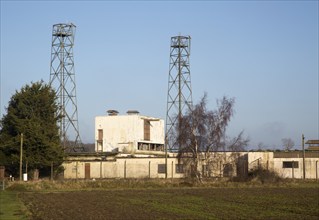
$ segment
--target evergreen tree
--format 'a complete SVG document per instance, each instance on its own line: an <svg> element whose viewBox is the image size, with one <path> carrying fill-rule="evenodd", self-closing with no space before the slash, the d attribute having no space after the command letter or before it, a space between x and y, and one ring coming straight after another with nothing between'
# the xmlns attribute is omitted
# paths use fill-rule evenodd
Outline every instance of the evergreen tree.
<svg viewBox="0 0 319 220"><path fill-rule="evenodd" d="M42 81L40 82L32 83L23 87L12 96L7 107L7 114L3 116L0 122L0 165L6 165L6 170L15 175L19 172L20 144L20 137L23 132L23 160L24 168L27 163L28 170L39 169L41 174L48 174L52 163L56 167L60 166L63 160L64 152L60 145L59 130L57 123L58 119L59 119L57 114L58 106L56 102L57 97L53 89Z"/></svg>

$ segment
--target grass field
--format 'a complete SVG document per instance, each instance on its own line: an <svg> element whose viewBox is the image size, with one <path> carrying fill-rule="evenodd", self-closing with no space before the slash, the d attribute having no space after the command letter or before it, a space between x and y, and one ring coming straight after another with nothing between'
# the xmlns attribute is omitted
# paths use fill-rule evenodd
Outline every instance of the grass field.
<svg viewBox="0 0 319 220"><path fill-rule="evenodd" d="M24 207L21 201L18 199L17 194L16 192L8 191L0 191L0 219L3 220L8 220L23 219L27 219L26 216L26 210L24 210Z"/></svg>
<svg viewBox="0 0 319 220"><path fill-rule="evenodd" d="M97 181L93 183L73 183L74 190L65 181L62 185L68 185L63 191L60 186L47 183L40 183L44 190L34 183L32 190L24 190L32 185L18 185L12 188L21 191L15 193L9 192L0 195L8 195L12 197L16 193L27 209L30 219L319 219L319 184L315 182L307 183L283 183L275 186L271 185L230 184L226 186L222 184L217 187L208 186L195 186L189 187L166 184L156 185L157 182L148 182L144 183L131 181L131 182L120 181L102 182ZM12 219L23 219L18 207L16 207ZM76 188L85 184L88 184L83 189ZM105 182L112 187L104 187ZM0 219L7 219L2 214Z"/></svg>

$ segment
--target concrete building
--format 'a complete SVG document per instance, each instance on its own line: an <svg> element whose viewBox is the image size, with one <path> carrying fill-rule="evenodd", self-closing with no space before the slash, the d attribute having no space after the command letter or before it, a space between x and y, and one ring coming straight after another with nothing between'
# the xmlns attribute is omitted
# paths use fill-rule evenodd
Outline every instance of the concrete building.
<svg viewBox="0 0 319 220"><path fill-rule="evenodd" d="M112 178L165 178L165 169L166 171L165 157L160 155L131 154L109 153L100 153L82 154L76 153L71 155L63 162L64 170L64 178L69 179ZM211 155L214 163L207 163L207 161L201 160L200 167L203 176L216 177L228 177L237 176L238 170L236 167L237 160L232 152L225 152L221 153L214 153ZM192 168L187 158L180 160L177 158L177 154L169 153L167 160L167 178L182 178L187 176ZM236 153L236 157L239 156L244 155L244 153Z"/></svg>
<svg viewBox="0 0 319 220"><path fill-rule="evenodd" d="M202 154L200 161L199 168L203 177L219 178L224 177L247 177L247 175L257 169L262 168L267 170L274 171L282 178L291 178L302 179L305 170L305 179L318 179L319 169L319 151L309 151L305 152L305 162L303 163L302 151L295 151L285 152L281 151L279 152L213 152L208 155ZM63 163L64 169L64 178L69 179L112 178L165 178L165 157L160 155L150 154L129 154L105 152L100 153L82 154L77 153L69 156ZM178 159L176 154L169 153L167 163L167 178L182 178L188 176L192 168L189 162L189 158Z"/></svg>
<svg viewBox="0 0 319 220"><path fill-rule="evenodd" d="M118 115L117 110L109 110L108 115L102 116L97 116L95 119L95 152L116 152L133 154L137 152L142 153L148 153L151 151L164 152L164 122L162 119L139 115L139 111L128 111L126 115Z"/></svg>
<svg viewBox="0 0 319 220"><path fill-rule="evenodd" d="M277 151L275 152L248 152L248 171L252 171L256 168L261 167L268 170L275 171L280 177L285 178L291 178L302 179L305 172L305 179L318 179L319 169L318 165L319 161L319 151L306 151L304 160L302 151Z"/></svg>
<svg viewBox="0 0 319 220"><path fill-rule="evenodd" d="M165 178L167 168L167 178L181 178L189 176L193 169L191 155L186 155L182 158L178 158L176 153L168 153L167 163L166 163L164 151L164 122L162 119L139 115L138 111L128 111L126 115L118 115L118 112L114 110L109 110L108 115L95 117L95 153L79 153L69 154L64 163L64 179L131 178ZM319 159L318 140L312 140L305 143L309 145L305 153L303 151L247 152L217 152L201 153L199 160L198 169L203 177L219 178L226 177L247 177L249 173L261 168L276 172L281 178L318 179L319 167L318 168Z"/></svg>

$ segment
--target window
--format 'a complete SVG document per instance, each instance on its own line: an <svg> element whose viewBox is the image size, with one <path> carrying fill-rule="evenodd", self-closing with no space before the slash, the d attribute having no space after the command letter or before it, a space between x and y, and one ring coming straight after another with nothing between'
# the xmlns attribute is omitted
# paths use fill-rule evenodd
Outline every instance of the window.
<svg viewBox="0 0 319 220"><path fill-rule="evenodd" d="M207 177L209 173L209 169L208 165L202 165L202 175L206 177Z"/></svg>
<svg viewBox="0 0 319 220"><path fill-rule="evenodd" d="M299 168L299 164L298 161L283 161L283 168Z"/></svg>
<svg viewBox="0 0 319 220"><path fill-rule="evenodd" d="M225 164L224 165L223 172L223 176L226 177L232 177L233 173L233 165L229 163Z"/></svg>
<svg viewBox="0 0 319 220"><path fill-rule="evenodd" d="M184 168L183 164L176 164L175 167L175 172L178 173L184 173Z"/></svg>
<svg viewBox="0 0 319 220"><path fill-rule="evenodd" d="M102 152L103 150L103 129L98 129L98 136L97 145L97 149L95 149L99 152Z"/></svg>
<svg viewBox="0 0 319 220"><path fill-rule="evenodd" d="M150 138L150 121L148 120L144 120L144 140L148 140L149 142Z"/></svg>
<svg viewBox="0 0 319 220"><path fill-rule="evenodd" d="M165 164L158 164L158 173L165 173L166 169L166 168Z"/></svg>
<svg viewBox="0 0 319 220"><path fill-rule="evenodd" d="M102 141L103 139L103 130L102 129L98 129L98 141Z"/></svg>

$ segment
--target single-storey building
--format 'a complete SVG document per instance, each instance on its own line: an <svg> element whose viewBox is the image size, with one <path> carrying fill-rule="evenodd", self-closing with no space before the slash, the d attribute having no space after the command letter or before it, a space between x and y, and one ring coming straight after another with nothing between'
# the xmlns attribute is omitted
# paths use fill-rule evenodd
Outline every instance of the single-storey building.
<svg viewBox="0 0 319 220"><path fill-rule="evenodd" d="M178 158L176 153L169 152L165 158L164 143L164 121L158 118L140 115L138 111L132 110L128 111L126 115L119 115L117 110L109 110L107 115L95 117L95 153L76 153L70 154L64 159L64 179L131 178L182 178L188 176L194 168L191 162L191 157ZM306 142L310 145L304 156L302 151L276 152L212 152L200 154L197 170L204 177L246 177L248 173L260 168L274 171L280 176L284 178L297 178L318 179L318 172L319 151L313 147L319 142L313 140Z"/></svg>
<svg viewBox="0 0 319 220"><path fill-rule="evenodd" d="M305 171L305 179L318 179L319 171L319 151L306 151L304 160L302 151L295 151L285 152L281 151L279 152L211 152L209 156L202 154L199 169L203 177L224 177L247 176L249 172L261 168L276 172L280 176L284 178L293 178L302 179ZM165 178L166 163L165 158L162 154L134 154L106 153L78 154L70 154L65 160L63 164L64 168L64 179L70 179L115 178ZM178 159L177 155L173 153L169 153L167 160L167 178L181 178L186 177L190 169L187 158Z"/></svg>

